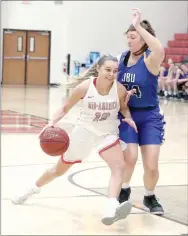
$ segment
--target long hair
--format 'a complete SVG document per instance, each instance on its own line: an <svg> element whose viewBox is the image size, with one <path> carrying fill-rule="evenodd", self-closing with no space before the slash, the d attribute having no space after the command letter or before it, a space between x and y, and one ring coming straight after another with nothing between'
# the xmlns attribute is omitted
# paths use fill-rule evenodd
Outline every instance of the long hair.
<svg viewBox="0 0 188 236"><path fill-rule="evenodd" d="M100 67L106 62L104 61L109 61L109 60L111 61L118 62L118 59L110 54L106 54L97 59L97 61L85 72L83 76L80 76L84 79L88 79L92 77L97 77L98 75L97 67L99 66Z"/></svg>

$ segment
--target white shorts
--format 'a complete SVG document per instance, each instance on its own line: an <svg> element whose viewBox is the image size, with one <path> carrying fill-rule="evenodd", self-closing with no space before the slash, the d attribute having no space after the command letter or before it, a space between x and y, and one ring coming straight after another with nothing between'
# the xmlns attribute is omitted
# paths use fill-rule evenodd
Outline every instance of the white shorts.
<svg viewBox="0 0 188 236"><path fill-rule="evenodd" d="M72 131L69 135L70 139L70 143L69 147L67 151L62 157L62 161L66 163L79 163L85 159L90 155L93 148L96 148L99 154L103 151L104 151L118 143L120 143L123 151L126 147L126 145L123 141L119 140L119 139L118 135L109 135L99 136L81 126L75 126Z"/></svg>

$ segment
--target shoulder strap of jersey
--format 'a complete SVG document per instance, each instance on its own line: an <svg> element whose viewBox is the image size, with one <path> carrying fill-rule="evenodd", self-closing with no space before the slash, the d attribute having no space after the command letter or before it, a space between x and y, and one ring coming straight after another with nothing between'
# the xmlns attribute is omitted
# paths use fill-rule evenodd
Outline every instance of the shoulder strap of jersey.
<svg viewBox="0 0 188 236"><path fill-rule="evenodd" d="M120 61L125 58L125 57L129 51L127 50L121 54Z"/></svg>
<svg viewBox="0 0 188 236"><path fill-rule="evenodd" d="M151 52L152 51L148 49L145 51L146 57L148 57Z"/></svg>
<svg viewBox="0 0 188 236"><path fill-rule="evenodd" d="M113 84L113 86L111 92L112 93L115 95L119 105L119 100L118 87L118 82L116 79Z"/></svg>
<svg viewBox="0 0 188 236"><path fill-rule="evenodd" d="M95 92L92 90L96 90L95 89L94 81L95 77L91 77L90 79L90 83L86 94L85 96L86 98L89 94Z"/></svg>

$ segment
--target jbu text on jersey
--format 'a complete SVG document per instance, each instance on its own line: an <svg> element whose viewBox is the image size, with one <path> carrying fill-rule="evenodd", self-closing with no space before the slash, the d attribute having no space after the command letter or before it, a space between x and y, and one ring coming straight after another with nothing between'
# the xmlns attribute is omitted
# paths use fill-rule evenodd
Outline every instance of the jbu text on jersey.
<svg viewBox="0 0 188 236"><path fill-rule="evenodd" d="M134 84L135 80L135 76L136 78L135 74L129 73L125 73L122 79L122 82L133 82Z"/></svg>

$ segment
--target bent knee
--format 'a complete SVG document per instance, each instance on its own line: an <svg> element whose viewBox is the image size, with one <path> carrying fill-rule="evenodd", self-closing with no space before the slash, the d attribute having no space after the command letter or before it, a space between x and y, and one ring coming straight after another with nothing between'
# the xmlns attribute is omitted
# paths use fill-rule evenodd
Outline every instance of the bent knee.
<svg viewBox="0 0 188 236"><path fill-rule="evenodd" d="M134 167L136 163L138 158L138 154L137 147L133 146L133 147L128 145L127 149L124 152L124 157L125 165L126 167L130 167L132 168Z"/></svg>
<svg viewBox="0 0 188 236"><path fill-rule="evenodd" d="M126 155L125 158L125 165L126 167L130 167L133 168L136 164L138 157L135 155L129 155L131 156Z"/></svg>
<svg viewBox="0 0 188 236"><path fill-rule="evenodd" d="M125 162L121 162L114 164L111 168L111 172L120 174L124 174L125 168Z"/></svg>
<svg viewBox="0 0 188 236"><path fill-rule="evenodd" d="M164 83L167 85L171 85L172 81L170 80L168 80Z"/></svg>
<svg viewBox="0 0 188 236"><path fill-rule="evenodd" d="M131 158L127 158L126 163L127 164L131 165L135 165L137 161L138 158L137 157L133 157Z"/></svg>
<svg viewBox="0 0 188 236"><path fill-rule="evenodd" d="M144 167L144 171L150 174L150 175L154 175L157 171L158 173L158 165L147 165Z"/></svg>
<svg viewBox="0 0 188 236"><path fill-rule="evenodd" d="M173 80L172 82L173 84L177 84L178 83L177 80Z"/></svg>

